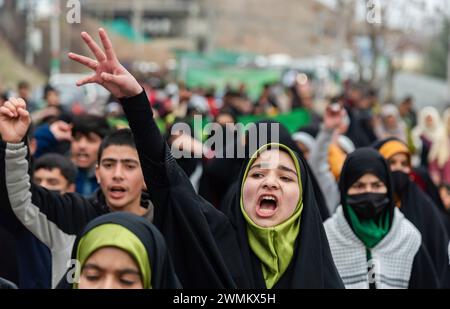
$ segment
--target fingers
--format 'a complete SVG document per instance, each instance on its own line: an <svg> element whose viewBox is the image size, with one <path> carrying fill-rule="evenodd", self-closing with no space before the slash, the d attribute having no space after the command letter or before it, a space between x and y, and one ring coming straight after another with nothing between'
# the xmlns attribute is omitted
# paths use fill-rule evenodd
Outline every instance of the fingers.
<svg viewBox="0 0 450 309"><path fill-rule="evenodd" d="M6 108L8 112L7 113L8 116L14 118L16 118L18 116L17 109L13 103L10 101L13 99L9 99L11 100L5 102L2 107Z"/></svg>
<svg viewBox="0 0 450 309"><path fill-rule="evenodd" d="M2 114L8 116L12 118L16 118L20 116L28 117L30 115L29 114L26 110L26 104L24 100L20 98L11 98L3 104L2 109Z"/></svg>
<svg viewBox="0 0 450 309"><path fill-rule="evenodd" d="M116 60L117 58L114 51L112 44L106 32L103 28L100 28L99 31L99 35L106 54L107 59L110 60Z"/></svg>
<svg viewBox="0 0 450 309"><path fill-rule="evenodd" d="M89 76L79 80L76 84L78 86L80 86L91 83L97 83L97 77L94 73L94 75Z"/></svg>
<svg viewBox="0 0 450 309"><path fill-rule="evenodd" d="M57 121L50 125L50 130L57 140L62 141L62 140L71 141L72 139L72 125L67 123L63 121Z"/></svg>
<svg viewBox="0 0 450 309"><path fill-rule="evenodd" d="M14 118L14 113L8 108L4 105L0 107L0 114L6 116L10 118Z"/></svg>
<svg viewBox="0 0 450 309"><path fill-rule="evenodd" d="M71 130L71 125L61 120L57 121L55 121L51 126L51 127L53 126L58 129L63 131L67 131Z"/></svg>
<svg viewBox="0 0 450 309"><path fill-rule="evenodd" d="M73 126L65 122L61 121L59 124L59 128L63 131L67 131L65 132L71 131L72 127Z"/></svg>
<svg viewBox="0 0 450 309"><path fill-rule="evenodd" d="M20 108L18 108L18 113L20 117L20 118L25 119L29 119L30 117L29 113L26 109Z"/></svg>
<svg viewBox="0 0 450 309"><path fill-rule="evenodd" d="M17 107L15 108L21 108L26 109L26 105L25 101L21 98L11 98L12 103Z"/></svg>
<svg viewBox="0 0 450 309"><path fill-rule="evenodd" d="M98 61L95 60L88 57L84 56L74 53L69 53L68 56L71 59L91 69L95 71L97 69L98 65Z"/></svg>
<svg viewBox="0 0 450 309"><path fill-rule="evenodd" d="M86 43L95 56L98 61L101 62L105 60L106 60L106 56L97 44L88 33L84 32L82 32L81 35L83 39Z"/></svg>

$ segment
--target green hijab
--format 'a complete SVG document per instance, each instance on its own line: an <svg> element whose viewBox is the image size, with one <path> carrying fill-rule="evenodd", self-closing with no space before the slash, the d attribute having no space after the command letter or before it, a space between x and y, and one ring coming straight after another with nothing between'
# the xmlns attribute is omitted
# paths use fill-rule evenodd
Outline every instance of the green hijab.
<svg viewBox="0 0 450 309"><path fill-rule="evenodd" d="M390 231L391 223L389 211L385 211L378 219L370 219L364 220L359 218L355 212L350 206L346 205L346 208L350 222L350 224L356 236L363 242L366 247L370 249L376 246Z"/></svg>
<svg viewBox="0 0 450 309"><path fill-rule="evenodd" d="M254 254L257 256L261 263L264 278L267 288L271 289L283 275L290 263L293 257L295 246L295 242L300 230L300 220L303 207L302 196L302 187L300 169L298 159L292 150L282 144L272 143L260 148L251 158L246 168L241 188L241 196L240 201L241 211L247 223L247 233L249 244ZM276 148L289 154L294 163L298 177L298 182L300 193L300 197L293 215L287 220L276 226L266 228L256 225L247 214L244 208L243 201L243 188L250 168L261 153L269 148Z"/></svg>
<svg viewBox="0 0 450 309"><path fill-rule="evenodd" d="M89 257L97 250L106 247L114 247L125 251L133 257L139 268L144 289L152 289L151 278L151 270L149 258L145 247L136 235L124 227L117 224L109 223L95 227L80 239L77 250L77 262L78 260L82 269ZM74 283L73 288L78 289L78 284Z"/></svg>

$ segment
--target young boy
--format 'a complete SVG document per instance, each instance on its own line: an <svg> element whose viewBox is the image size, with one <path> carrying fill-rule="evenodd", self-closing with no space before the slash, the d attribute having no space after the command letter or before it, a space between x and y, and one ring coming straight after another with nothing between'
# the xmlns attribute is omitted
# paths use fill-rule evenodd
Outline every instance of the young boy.
<svg viewBox="0 0 450 309"><path fill-rule="evenodd" d="M47 190L41 186L30 183L28 172L27 148L22 141L31 121L24 101L20 99L11 99L0 108L0 130L3 140L0 144L0 211L11 214L16 217L35 236L50 249L52 262L52 288L57 285L69 265L72 247L76 236L88 222L101 215L113 211L128 211L144 217L151 221L153 214L153 207L148 200L141 200L142 190L145 186L138 156L130 130L119 130L106 137L102 142L98 152L97 165L95 172L100 188L93 197L87 199L75 193L67 193L63 195Z"/></svg>

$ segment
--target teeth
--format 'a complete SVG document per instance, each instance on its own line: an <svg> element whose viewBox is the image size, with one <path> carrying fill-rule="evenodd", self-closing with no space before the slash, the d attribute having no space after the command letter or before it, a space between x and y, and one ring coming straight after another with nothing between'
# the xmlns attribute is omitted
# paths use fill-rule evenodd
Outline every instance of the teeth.
<svg viewBox="0 0 450 309"><path fill-rule="evenodd" d="M265 200L271 200L276 201L276 199L274 197L270 196L263 196L262 199Z"/></svg>

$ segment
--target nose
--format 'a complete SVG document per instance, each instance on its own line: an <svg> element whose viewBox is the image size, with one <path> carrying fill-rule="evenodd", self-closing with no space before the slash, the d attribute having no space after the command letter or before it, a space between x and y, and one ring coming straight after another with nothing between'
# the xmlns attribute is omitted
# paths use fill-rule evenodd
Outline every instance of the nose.
<svg viewBox="0 0 450 309"><path fill-rule="evenodd" d="M264 178L263 187L263 188L270 189L277 189L279 188L279 184L276 175L270 173Z"/></svg>
<svg viewBox="0 0 450 309"><path fill-rule="evenodd" d="M119 286L116 281L112 275L109 275L104 278L98 288L101 289L118 289L119 287Z"/></svg>
<svg viewBox="0 0 450 309"><path fill-rule="evenodd" d="M123 179L123 172L122 163L121 165L120 163L116 165L114 170L113 179L115 180L119 180Z"/></svg>
<svg viewBox="0 0 450 309"><path fill-rule="evenodd" d="M78 142L78 144L79 148L83 149L86 148L87 144L87 139L85 137L81 137Z"/></svg>

